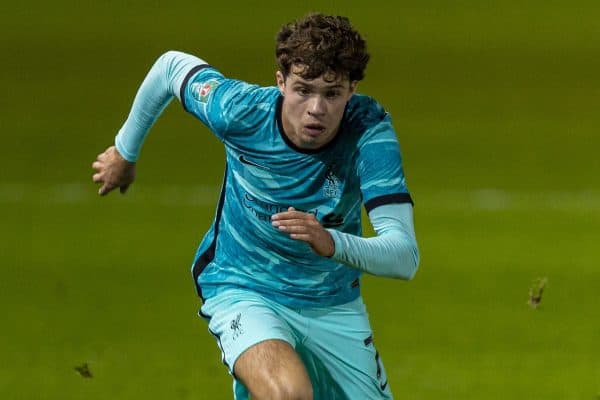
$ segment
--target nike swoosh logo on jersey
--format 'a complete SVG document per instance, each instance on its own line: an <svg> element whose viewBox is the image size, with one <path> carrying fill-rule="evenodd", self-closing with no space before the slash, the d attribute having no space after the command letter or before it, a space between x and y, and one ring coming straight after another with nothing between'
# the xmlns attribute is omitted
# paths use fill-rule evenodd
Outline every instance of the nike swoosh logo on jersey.
<svg viewBox="0 0 600 400"><path fill-rule="evenodd" d="M243 154L239 156L239 161L245 164L249 165L265 170L271 170L268 167L261 165L249 160L243 155Z"/></svg>

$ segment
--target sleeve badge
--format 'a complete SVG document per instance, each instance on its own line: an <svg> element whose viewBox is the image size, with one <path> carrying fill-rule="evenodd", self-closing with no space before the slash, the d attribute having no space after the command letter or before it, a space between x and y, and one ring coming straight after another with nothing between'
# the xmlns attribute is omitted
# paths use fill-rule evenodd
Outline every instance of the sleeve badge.
<svg viewBox="0 0 600 400"><path fill-rule="evenodd" d="M210 80L206 82L197 82L192 84L191 87L192 96L198 101L203 103L207 103L209 94L213 91L212 90L220 83L216 80Z"/></svg>

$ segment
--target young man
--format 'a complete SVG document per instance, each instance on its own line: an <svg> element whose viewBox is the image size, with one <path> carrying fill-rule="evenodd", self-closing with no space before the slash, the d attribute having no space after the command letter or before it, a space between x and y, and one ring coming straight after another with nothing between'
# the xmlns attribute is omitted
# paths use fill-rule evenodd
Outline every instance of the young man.
<svg viewBox="0 0 600 400"><path fill-rule="evenodd" d="M391 399L390 385L377 350L360 292L360 277L363 272L411 280L417 269L419 258L414 232L411 198L406 187L399 148L389 115L373 99L355 93L369 59L363 38L351 26L347 18L312 13L301 20L285 25L277 35L277 87L261 87L228 78L199 58L178 52L167 52L157 60L140 87L127 120L116 137L114 145L98 156L92 167L96 170L92 180L101 184L100 196L118 187L123 193L135 178L135 164L145 135L171 99L177 96L186 110L197 117L224 143L227 162L224 181L213 224L201 242L191 270L203 304L200 311L221 348L223 361L234 378L234 398L238 399ZM363 203L378 237L361 238L361 208Z"/></svg>

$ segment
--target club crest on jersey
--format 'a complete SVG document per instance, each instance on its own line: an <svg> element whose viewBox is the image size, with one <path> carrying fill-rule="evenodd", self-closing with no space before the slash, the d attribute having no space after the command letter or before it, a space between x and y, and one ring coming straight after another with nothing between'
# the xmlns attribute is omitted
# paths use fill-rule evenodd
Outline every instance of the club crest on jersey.
<svg viewBox="0 0 600 400"><path fill-rule="evenodd" d="M340 181L333 171L333 166L329 166L327 170L325 180L325 184L323 188L324 196L328 198L335 198L340 196Z"/></svg>
<svg viewBox="0 0 600 400"><path fill-rule="evenodd" d="M201 82L193 83L191 89L193 97L197 100L201 102L206 103L208 99L208 96L213 89L220 83L215 80L210 80L206 82Z"/></svg>

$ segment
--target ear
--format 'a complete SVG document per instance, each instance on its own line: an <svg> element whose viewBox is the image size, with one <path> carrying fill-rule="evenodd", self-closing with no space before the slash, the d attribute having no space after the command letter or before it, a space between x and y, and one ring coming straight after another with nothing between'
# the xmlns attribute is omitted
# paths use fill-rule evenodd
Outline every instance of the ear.
<svg viewBox="0 0 600 400"><path fill-rule="evenodd" d="M360 81L354 81L350 82L350 87L349 85L350 93L351 95L355 93L359 82Z"/></svg>
<svg viewBox="0 0 600 400"><path fill-rule="evenodd" d="M282 95L284 94L285 84L285 78L282 72L281 71L277 71L276 74L276 81L280 91Z"/></svg>

